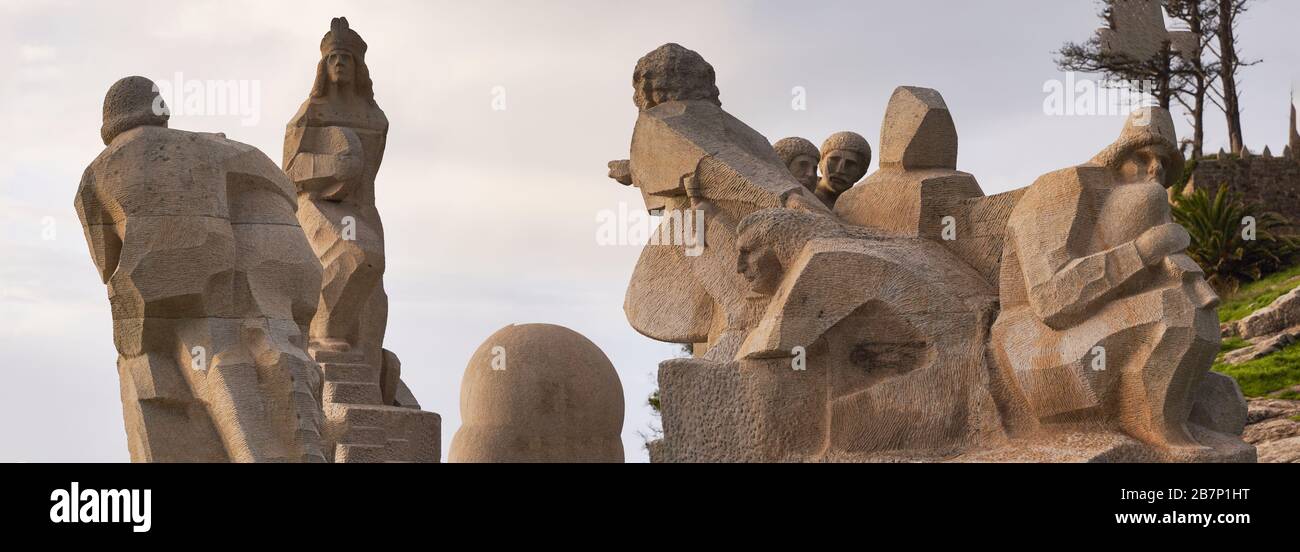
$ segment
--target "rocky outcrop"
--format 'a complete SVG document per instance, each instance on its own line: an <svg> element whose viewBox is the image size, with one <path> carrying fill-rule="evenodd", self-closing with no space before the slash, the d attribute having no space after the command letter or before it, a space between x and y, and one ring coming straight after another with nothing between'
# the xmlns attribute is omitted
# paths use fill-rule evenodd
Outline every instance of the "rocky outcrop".
<svg viewBox="0 0 1300 552"><path fill-rule="evenodd" d="M1289 400L1266 398L1249 400L1247 419L1248 423L1243 434L1243 439L1257 447L1259 463L1300 463L1300 400Z"/></svg>

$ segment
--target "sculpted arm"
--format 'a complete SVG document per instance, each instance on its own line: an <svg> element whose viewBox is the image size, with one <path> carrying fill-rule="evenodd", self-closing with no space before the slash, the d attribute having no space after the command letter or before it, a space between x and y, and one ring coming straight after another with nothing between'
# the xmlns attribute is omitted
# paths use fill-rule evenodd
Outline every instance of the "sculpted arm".
<svg viewBox="0 0 1300 552"><path fill-rule="evenodd" d="M1145 269L1158 264L1166 257L1187 248L1188 239L1185 230L1173 223L1153 227L1136 239L1093 254L1075 256L1069 241L1072 236L1085 242L1089 239L1087 232L1095 231L1095 222L1080 220L1079 209L1051 209L1067 215L1058 216L1038 216L1030 227L1019 226L1012 229L1028 293L1028 299L1035 312L1048 326L1059 329L1075 318L1098 308Z"/></svg>
<svg viewBox="0 0 1300 552"><path fill-rule="evenodd" d="M83 229L92 258L103 283L107 283L117 269L122 247L122 242L118 232L115 219L104 207L97 192L93 170L88 168L83 174L78 193L75 206L82 223Z"/></svg>
<svg viewBox="0 0 1300 552"><path fill-rule="evenodd" d="M340 127L307 127L292 129L285 139L291 141L292 155L285 166L285 172L295 184L299 191L313 197L337 201L348 196L360 176L362 165L359 140L352 130ZM321 142L328 152L324 153L308 150L306 144Z"/></svg>

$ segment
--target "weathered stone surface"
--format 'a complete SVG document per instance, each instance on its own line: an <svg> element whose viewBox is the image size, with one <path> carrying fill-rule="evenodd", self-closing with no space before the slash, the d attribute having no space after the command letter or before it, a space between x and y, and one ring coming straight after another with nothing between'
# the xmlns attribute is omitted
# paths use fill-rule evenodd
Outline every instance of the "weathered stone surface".
<svg viewBox="0 0 1300 552"><path fill-rule="evenodd" d="M1188 244L1187 232L1172 221L1164 187L1176 154L1168 112L1154 109L1134 113L1119 140L1085 165L1042 176L1019 201L1009 220L1002 266L1001 313L993 329L994 352L1002 366L1013 373L1038 422L1048 426L1101 423L1160 449L1196 447L1197 443L1186 427L1195 389L1217 354L1219 334L1215 309L1219 300L1203 279L1200 269L1182 252Z"/></svg>
<svg viewBox="0 0 1300 552"><path fill-rule="evenodd" d="M461 425L452 442L448 457L450 462L623 462L624 454L620 435L623 427L624 401L621 383L613 366L601 350L583 336L564 327L547 324L509 325L490 336L476 351L467 365L461 387Z"/></svg>
<svg viewBox="0 0 1300 552"><path fill-rule="evenodd" d="M1228 352L1223 357L1223 362L1234 365L1258 359L1277 352L1294 342L1300 335L1300 326L1295 326L1272 335L1253 338L1251 345Z"/></svg>
<svg viewBox="0 0 1300 552"><path fill-rule="evenodd" d="M811 141L800 137L786 137L774 143L773 147L777 154L786 165L794 177L807 189L811 192L815 192L818 186L818 168L821 157L821 151Z"/></svg>
<svg viewBox="0 0 1300 552"><path fill-rule="evenodd" d="M1276 299L1268 306L1254 312L1236 323L1236 333L1241 337L1248 340L1277 333L1289 328L1300 325L1300 286Z"/></svg>
<svg viewBox="0 0 1300 552"><path fill-rule="evenodd" d="M1300 401L1268 398L1258 398L1249 401L1248 423L1243 435L1245 441L1257 446L1260 463L1300 463Z"/></svg>
<svg viewBox="0 0 1300 552"><path fill-rule="evenodd" d="M1242 435L1247 421L1247 403L1237 383L1231 377L1212 371L1206 373L1193 395L1193 404L1188 422L1225 434Z"/></svg>
<svg viewBox="0 0 1300 552"><path fill-rule="evenodd" d="M820 202L795 179L765 137L721 109L713 69L699 54L675 44L667 44L645 55L637 64L633 79L638 116L631 143L630 167L632 182L640 191L647 210L664 212L667 235L694 235L680 225L704 224L705 244L660 244L645 247L627 291L624 309L633 328L651 338L667 342L697 344L717 358L733 357L752 315L744 299L742 279L735 271L734 223L757 209L784 206L827 212Z"/></svg>
<svg viewBox="0 0 1300 552"><path fill-rule="evenodd" d="M208 461L270 462L325 461L321 445L320 382L319 369L304 349L304 333L315 311L320 269L296 219L293 184L263 153L219 135L169 129L155 87L144 77L129 77L116 83L106 97L102 135L108 147L86 169L75 202L95 266L108 287L129 449L133 462Z"/></svg>
<svg viewBox="0 0 1300 552"><path fill-rule="evenodd" d="M1217 298L1183 250L1188 236L1171 219L1165 188L1182 169L1171 120L1164 110L1139 111L1118 138L1087 164L1047 174L1028 188L986 198L972 176L956 171L957 136L945 103L933 89L899 88L892 99L882 129L880 170L836 200L834 215L790 201L789 171L754 170L757 152L724 165L741 178L709 180L717 171L704 171L709 151L726 152L747 140L719 141L720 130L687 138L637 129L632 154L633 179L649 205L676 200L706 214L706 254L690 257L693 278L670 278L668 261L654 273L639 265L628 292L650 308L627 310L634 327L673 328L696 344L708 322L708 346L693 358L664 361L659 374L664 438L650 446L653 461L1255 461L1256 450L1240 438L1245 411L1234 383L1206 373L1218 349ZM704 128L705 121L732 120L714 114L708 95L661 118L683 113L679 128ZM684 74L713 74L693 52L672 65L690 66ZM1104 364L1094 370L1098 345L1105 348ZM669 103L642 110L642 122ZM724 274L733 265L742 278Z"/></svg>
<svg viewBox="0 0 1300 552"><path fill-rule="evenodd" d="M816 196L829 208L833 208L839 196L852 187L867 173L872 157L872 150L866 139L859 134L849 131L842 131L833 134L823 142L818 168L821 174L814 191Z"/></svg>
<svg viewBox="0 0 1300 552"><path fill-rule="evenodd" d="M365 59L368 46L343 18L335 18L320 44L320 60L310 95L286 127L283 168L297 188L298 218L324 273L316 313L309 330L310 354L323 367L327 446L334 461L438 461L438 415L419 411L414 399L398 403L399 388L407 398L411 393L400 380L400 362L395 354L383 348L389 302L382 281L385 269L384 232L375 203L375 179L384 155L389 122L374 98L373 85ZM386 415L374 418L387 426L357 426L349 421L351 405L381 406ZM398 443L402 446L354 442L378 431L377 440ZM351 431L360 431L364 437L352 437Z"/></svg>

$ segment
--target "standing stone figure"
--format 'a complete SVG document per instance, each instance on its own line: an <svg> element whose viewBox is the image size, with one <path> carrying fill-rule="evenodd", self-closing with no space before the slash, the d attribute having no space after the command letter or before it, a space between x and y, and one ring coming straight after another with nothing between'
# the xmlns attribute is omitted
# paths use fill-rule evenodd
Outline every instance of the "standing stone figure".
<svg viewBox="0 0 1300 552"><path fill-rule="evenodd" d="M106 148L84 172L75 203L96 266L109 291L128 444L132 461L323 462L318 367L304 350L306 329L315 313L321 270L297 221L294 186L271 160L251 146L225 139L223 135L167 129L168 114L153 82L143 77L127 77L112 85L105 99L102 135Z"/></svg>
<svg viewBox="0 0 1300 552"><path fill-rule="evenodd" d="M818 167L821 156L820 152L812 142L800 137L788 137L777 141L773 146L778 155L786 165L792 174L809 192L816 192L818 179Z"/></svg>
<svg viewBox="0 0 1300 552"><path fill-rule="evenodd" d="M1218 298L1195 263L1184 252L1190 240L1186 231L1172 220L1165 190L1180 175L1182 163L1168 111L1146 107L1131 116L1119 139L1087 164L1043 175L1026 192L1009 217L1001 273L1001 313L993 327L992 341L995 354L1004 368L1011 370L1034 416L1047 429L1085 427L1098 424L1121 431L1177 458L1216 444L1216 436L1204 427L1194 432L1188 423L1196 390L1219 351Z"/></svg>
<svg viewBox="0 0 1300 552"><path fill-rule="evenodd" d="M838 197L857 183L866 174L872 158L872 150L866 139L857 133L845 131L830 135L823 144L819 168L822 175L815 189L815 194L829 208L833 208Z"/></svg>
<svg viewBox="0 0 1300 552"><path fill-rule="evenodd" d="M358 361L378 365L382 357L380 350L386 324L387 298L381 282L385 266L383 230L375 204L375 177L383 157L388 127L387 119L374 100L373 87L364 59L366 44L357 33L349 28L345 18L335 18L319 46L322 55L310 96L287 126L283 167L299 191L299 219L325 271L318 310L310 331L312 352L344 353Z"/></svg>
<svg viewBox="0 0 1300 552"><path fill-rule="evenodd" d="M387 297L381 281L385 268L383 229L375 201L375 180L385 149L389 121L374 99L373 85L365 60L367 45L344 18L334 18L320 45L321 57L309 97L286 127L283 169L298 188L298 218L323 270L318 309L310 327L310 352L324 370L323 399L327 422L326 439L340 446L333 452L335 461L438 460L437 414L421 412L401 380L397 356L382 348L388 313ZM388 437L371 439L377 431L358 431L354 419L373 409L363 427L388 429Z"/></svg>

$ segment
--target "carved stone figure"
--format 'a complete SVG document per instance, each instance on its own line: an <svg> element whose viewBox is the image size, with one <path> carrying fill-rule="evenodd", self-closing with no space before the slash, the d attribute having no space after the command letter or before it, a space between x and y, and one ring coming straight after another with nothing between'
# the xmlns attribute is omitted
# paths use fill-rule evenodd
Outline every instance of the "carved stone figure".
<svg viewBox="0 0 1300 552"><path fill-rule="evenodd" d="M811 141L800 137L788 137L777 141L773 146L778 155L786 165L792 174L808 191L815 192L818 184L818 168L822 154Z"/></svg>
<svg viewBox="0 0 1300 552"><path fill-rule="evenodd" d="M272 161L255 148L213 134L167 129L168 114L154 84L144 77L127 77L112 85L105 99L102 138L107 147L84 172L75 203L94 262L108 288L128 442L133 462L204 461L272 462L327 461L321 444L320 374L305 349L305 334L315 312L321 271L295 215L297 207L293 185Z"/></svg>
<svg viewBox="0 0 1300 552"><path fill-rule="evenodd" d="M310 327L310 353L322 366L324 377L323 399L327 422L326 441L338 444L335 461L414 460L438 460L438 415L420 411L400 378L400 363L394 353L383 348L389 302L382 283L385 266L383 227L375 203L375 179L384 155L389 121L374 99L373 85L365 59L367 45L344 18L335 18L320 44L320 59L310 95L287 126L284 147L284 169L297 187L298 217L324 272L316 315ZM370 421L353 423L353 419L368 416ZM388 435L370 430L387 428Z"/></svg>
<svg viewBox="0 0 1300 552"><path fill-rule="evenodd" d="M448 459L452 462L624 462L621 435L625 403L620 380L610 361L594 343L568 328L547 324L510 325L494 333L477 349L466 368L461 387L462 425L452 441Z"/></svg>
<svg viewBox="0 0 1300 552"><path fill-rule="evenodd" d="M1185 254L1185 233L1171 222L1163 188L1181 165L1167 112L1149 110L1130 121L1120 140L1088 164L1046 175L1027 188L986 198L972 175L957 171L957 133L943 98L934 90L904 87L895 91L882 126L880 170L836 200L834 215L790 201L741 203L755 196L718 193L717 169L696 161L696 171L668 166L688 147L643 129L657 107L642 112L629 169L648 206L685 203L710 220L706 240L713 256L678 257L690 272L648 246L629 286L628 316L635 328L698 329L720 311L729 314L724 331L712 333L703 354L661 362L659 376L664 438L650 445L652 461L1254 461L1255 451L1240 438L1244 402L1235 387L1206 372L1217 350L1216 298ZM763 163L747 160L741 183L764 190L782 186L790 172L755 170ZM691 57L671 63L678 76L710 73ZM725 152L732 142L695 139L705 152ZM717 115L678 124L696 133ZM712 302L689 303L697 283ZM716 250L724 244L736 248L734 258ZM732 265L740 280L721 274ZM1105 362L1093 364L1100 346ZM832 145L824 153L853 149Z"/></svg>
<svg viewBox="0 0 1300 552"><path fill-rule="evenodd" d="M866 174L872 157L872 152L869 144L862 136L854 132L842 131L831 135L822 145L819 169L822 175L816 187L816 195L829 208L833 208L839 196L852 187Z"/></svg>
<svg viewBox="0 0 1300 552"><path fill-rule="evenodd" d="M1217 296L1204 280L1201 270L1182 252L1190 242L1186 231L1172 220L1165 190L1181 173L1182 162L1168 111L1147 107L1131 115L1118 141L1101 152L1090 163L1041 176L1024 194L1010 216L1001 268L1001 313L993 328L993 350L1002 366L1011 371L1035 419L1049 431L1072 431L1099 426L1120 431L1149 445L1166 459L1197 459L1210 448L1231 449L1233 439L1188 422L1198 388L1218 351Z"/></svg>
<svg viewBox="0 0 1300 552"><path fill-rule="evenodd" d="M648 211L692 212L702 203L714 213L693 220L704 225L704 249L691 254L679 244L660 244L645 247L627 294L625 310L633 327L647 336L664 341L700 345L701 353L720 359L733 357L751 320L743 291L743 279L735 271L734 222L756 209L782 206L828 212L790 173L765 137L721 109L713 69L699 54L675 44L665 44L640 59L633 74L634 102L640 111L632 139L630 162L631 181L640 191ZM687 217L664 217L671 227ZM681 229L669 227L666 234L683 235ZM688 187L696 191L688 197Z"/></svg>

